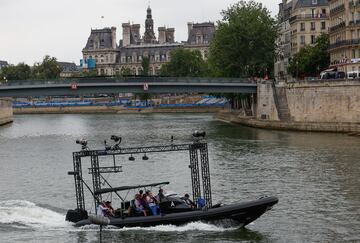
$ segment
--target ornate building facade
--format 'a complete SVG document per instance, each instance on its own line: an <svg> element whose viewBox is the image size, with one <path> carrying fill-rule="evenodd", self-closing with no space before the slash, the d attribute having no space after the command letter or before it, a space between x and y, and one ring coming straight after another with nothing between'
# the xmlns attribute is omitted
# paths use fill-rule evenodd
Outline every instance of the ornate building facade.
<svg viewBox="0 0 360 243"><path fill-rule="evenodd" d="M314 44L318 36L323 33L328 33L330 21L330 17L329 4L328 0L283 0L279 5L280 27L278 45L278 54L275 63L275 76L278 80L290 78L287 72L287 67L289 59L303 47Z"/></svg>
<svg viewBox="0 0 360 243"><path fill-rule="evenodd" d="M140 24L122 23L122 38L117 44L116 37L116 27L97 29L92 29L85 47L82 51L83 55L82 64L83 69L96 69L99 75L114 75L123 73L126 70L130 70L132 75L138 75L142 73L142 68L141 64L144 57L148 57L150 61L150 75L155 75L159 74L160 69L163 64L170 61L170 52L177 48L199 49L204 59L208 57L209 45L215 33L215 24L210 22L202 23L188 23L188 41L176 42L174 34L175 28L158 27L158 38L156 38L154 30L154 21L152 18L152 11L150 7L147 10L147 14L145 22L145 31L142 37L140 33Z"/></svg>
<svg viewBox="0 0 360 243"><path fill-rule="evenodd" d="M360 2L357 0L329 0L330 4L330 58L331 66L338 69L340 71L350 72L351 71L360 71Z"/></svg>

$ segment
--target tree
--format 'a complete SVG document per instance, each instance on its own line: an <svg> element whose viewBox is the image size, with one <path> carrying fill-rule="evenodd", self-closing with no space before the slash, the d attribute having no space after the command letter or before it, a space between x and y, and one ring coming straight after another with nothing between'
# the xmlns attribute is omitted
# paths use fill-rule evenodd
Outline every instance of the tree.
<svg viewBox="0 0 360 243"><path fill-rule="evenodd" d="M330 63L330 56L328 52L329 44L330 44L329 39L329 34L322 34L317 38L314 46L309 45L304 47L290 59L288 68L288 72L294 77L298 78L309 77L315 77L319 76L320 72L328 67Z"/></svg>
<svg viewBox="0 0 360 243"><path fill-rule="evenodd" d="M133 75L132 70L128 67L124 67L126 68L121 69L121 76L128 76Z"/></svg>
<svg viewBox="0 0 360 243"><path fill-rule="evenodd" d="M55 57L51 57L47 55L46 55L41 63L35 63L33 67L32 74L33 78L40 79L55 79L60 77L61 69L57 62L57 60Z"/></svg>
<svg viewBox="0 0 360 243"><path fill-rule="evenodd" d="M256 76L263 77L273 69L273 65L275 53L275 42L277 35L277 25L275 19L271 17L270 12L260 3L252 1L241 1L231 6L226 10L222 11L223 20L217 23L218 27L214 37L210 45L209 61L209 66L212 71L212 76L233 77L243 77Z"/></svg>
<svg viewBox="0 0 360 243"><path fill-rule="evenodd" d="M170 52L171 57L171 61L163 65L162 66L160 71L161 75L165 76L182 77L197 77L202 76L206 74L206 64L202 57L200 50L190 50L182 48L178 48Z"/></svg>
<svg viewBox="0 0 360 243"><path fill-rule="evenodd" d="M16 65L17 66L11 65L7 66L1 69L0 78L1 80L5 79L10 80L26 80L30 78L31 72L30 66L24 63L20 63Z"/></svg>
<svg viewBox="0 0 360 243"><path fill-rule="evenodd" d="M141 65L142 65L142 70L141 74L145 76L148 76L149 75L150 65L150 61L149 57L145 57L147 56L143 57Z"/></svg>
<svg viewBox="0 0 360 243"><path fill-rule="evenodd" d="M95 69L92 69L88 70L82 70L80 74L81 77L97 77L98 75L97 70Z"/></svg>

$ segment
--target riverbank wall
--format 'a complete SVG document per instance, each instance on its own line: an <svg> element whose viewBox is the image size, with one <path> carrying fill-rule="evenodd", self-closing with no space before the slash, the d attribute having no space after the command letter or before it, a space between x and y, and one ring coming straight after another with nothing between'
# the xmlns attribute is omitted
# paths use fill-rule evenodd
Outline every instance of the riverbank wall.
<svg viewBox="0 0 360 243"><path fill-rule="evenodd" d="M360 80L351 81L349 80L329 81L320 80L318 81L301 81L293 83L286 83L276 84L271 81L262 81L258 83L256 111L253 118L240 115L239 112L223 112L216 115L217 119L253 127L282 130L310 131L325 132L360 132Z"/></svg>
<svg viewBox="0 0 360 243"><path fill-rule="evenodd" d="M255 117L245 117L237 112L228 112L220 112L215 115L215 119L234 124L247 126L257 128L277 130L301 131L322 132L352 133L360 134L360 124L353 123L339 122L305 122L285 121L264 120L260 120Z"/></svg>
<svg viewBox="0 0 360 243"><path fill-rule="evenodd" d="M9 99L1 98L0 101L0 125L4 125L13 122L13 114L12 101Z"/></svg>
<svg viewBox="0 0 360 243"><path fill-rule="evenodd" d="M82 114L105 113L114 113L125 114L148 113L216 113L225 109L221 107L173 107L175 108L167 107L162 107L140 108L129 108L118 106L80 106L78 107L36 107L18 108L14 108L14 114Z"/></svg>

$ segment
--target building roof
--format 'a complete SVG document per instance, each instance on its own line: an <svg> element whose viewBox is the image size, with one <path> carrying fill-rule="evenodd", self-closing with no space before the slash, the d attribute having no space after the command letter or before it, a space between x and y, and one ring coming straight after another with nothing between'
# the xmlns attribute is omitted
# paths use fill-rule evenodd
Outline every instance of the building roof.
<svg viewBox="0 0 360 243"><path fill-rule="evenodd" d="M60 67L61 67L63 72L73 72L78 71L78 69L75 63L65 62L57 62Z"/></svg>
<svg viewBox="0 0 360 243"><path fill-rule="evenodd" d="M204 23L200 23L192 24L192 26L189 32L188 40L188 44L198 44L197 41L197 36L199 36L199 35L203 37L203 43L210 43L210 42L213 38L215 31L215 27L214 23L210 22L206 22Z"/></svg>
<svg viewBox="0 0 360 243"><path fill-rule="evenodd" d="M303 8L307 7L324 6L329 6L329 4L328 0L316 0L316 4L313 4L313 1L315 0L298 0L298 2L296 4L295 8Z"/></svg>
<svg viewBox="0 0 360 243"><path fill-rule="evenodd" d="M107 49L112 48L112 37L113 39L112 33L112 29L110 28L105 28L103 29L92 29L86 45L84 49Z"/></svg>

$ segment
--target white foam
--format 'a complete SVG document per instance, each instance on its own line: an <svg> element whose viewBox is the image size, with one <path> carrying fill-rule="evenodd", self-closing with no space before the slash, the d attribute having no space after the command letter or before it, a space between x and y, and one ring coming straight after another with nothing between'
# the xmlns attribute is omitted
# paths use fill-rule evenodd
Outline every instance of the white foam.
<svg viewBox="0 0 360 243"><path fill-rule="evenodd" d="M110 231L140 231L145 232L143 231L165 232L187 232L191 231L214 232L219 232L230 231L238 229L239 228L226 228L219 226L214 225L201 222L192 222L182 226L168 225L162 225L150 227L143 227L119 228L112 226L108 226L104 228L103 229L103 230ZM84 226L79 229L79 230L84 231L90 231L99 230L98 226L90 225L88 226Z"/></svg>
<svg viewBox="0 0 360 243"><path fill-rule="evenodd" d="M0 201L0 224L18 224L29 227L34 228L47 228L45 229L54 228L66 228L72 225L65 221L64 215L55 212L48 209L37 206L33 203L28 201L22 200L10 200L8 201Z"/></svg>
<svg viewBox="0 0 360 243"><path fill-rule="evenodd" d="M149 231L170 232L177 232L196 231L200 231L217 232L221 232L234 230L237 228L226 228L219 226L214 225L201 222L192 222L182 226L166 225L161 225L152 227L142 228L138 227L136 228L125 228L121 230L136 230Z"/></svg>

